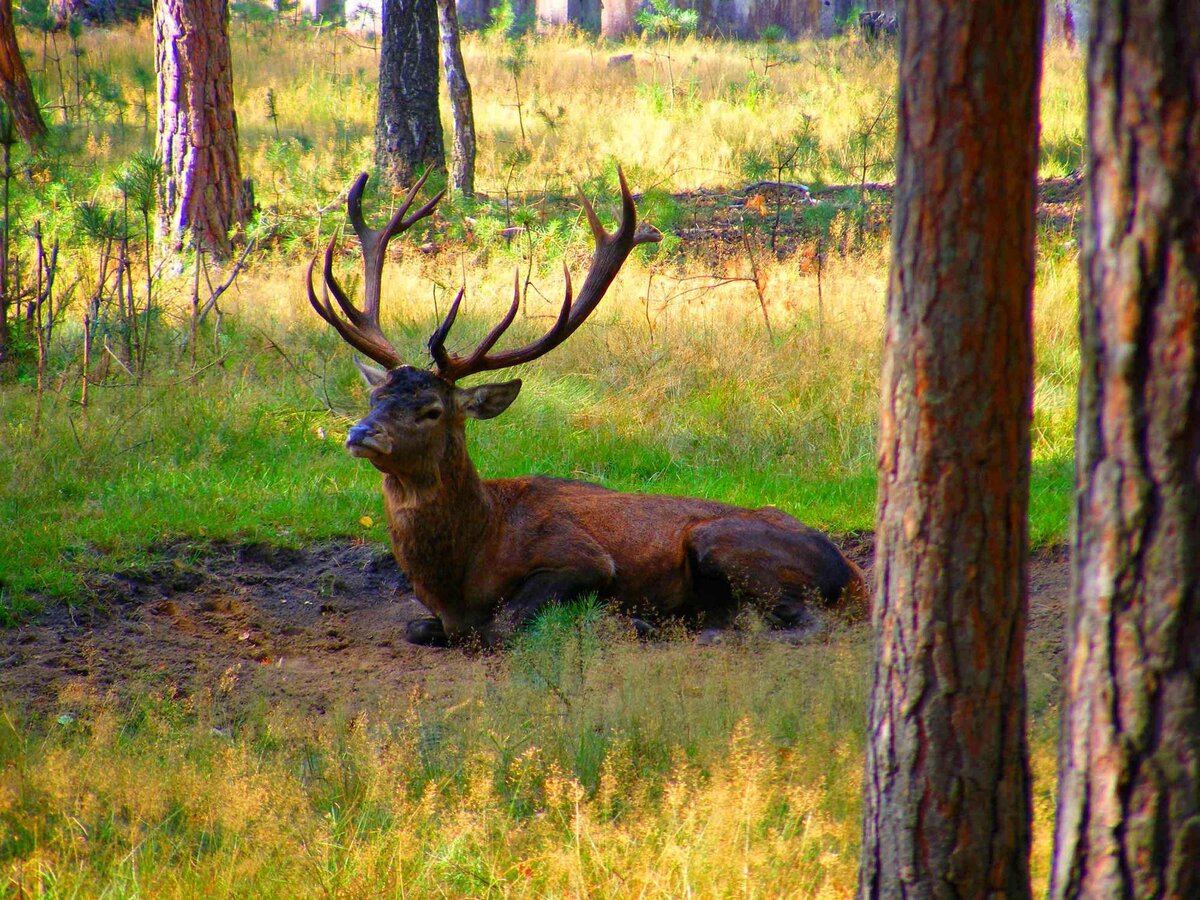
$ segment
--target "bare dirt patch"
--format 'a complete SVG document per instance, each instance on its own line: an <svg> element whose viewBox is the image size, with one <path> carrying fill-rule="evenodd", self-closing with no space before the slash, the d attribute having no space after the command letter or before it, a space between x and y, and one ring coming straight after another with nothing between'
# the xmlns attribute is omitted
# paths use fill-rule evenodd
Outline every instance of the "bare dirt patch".
<svg viewBox="0 0 1200 900"><path fill-rule="evenodd" d="M236 703L286 704L314 714L402 699L416 689L435 696L489 664L487 657L408 644L403 637L407 622L426 613L385 548L351 541L335 541L297 550L258 544L181 544L158 549L154 563L140 570L88 578L92 596L83 607L55 606L30 623L0 634L0 697L6 705L47 712L69 697L123 696L153 685L186 694L204 690L225 693ZM1069 574L1065 550L1054 548L1036 553L1030 565L1030 651L1059 658ZM875 551L871 534L845 539L845 552L868 571Z"/></svg>
<svg viewBox="0 0 1200 900"><path fill-rule="evenodd" d="M467 669L463 654L411 646L404 641L405 623L424 613L388 552L377 546L341 540L298 550L258 544L179 545L158 550L153 564L141 570L87 579L93 597L82 607L55 606L33 622L0 635L0 694L7 702L48 709L63 696L121 694L157 683L183 691L218 690L244 700L290 703L314 712L377 701L433 685Z"/></svg>

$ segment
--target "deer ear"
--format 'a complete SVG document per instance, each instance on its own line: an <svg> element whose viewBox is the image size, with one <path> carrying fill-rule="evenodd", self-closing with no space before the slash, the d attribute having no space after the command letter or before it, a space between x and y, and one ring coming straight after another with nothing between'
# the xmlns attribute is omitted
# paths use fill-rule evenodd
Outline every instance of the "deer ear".
<svg viewBox="0 0 1200 900"><path fill-rule="evenodd" d="M368 387L373 388L383 383L387 379L388 373L386 370L365 363L355 356L354 362Z"/></svg>
<svg viewBox="0 0 1200 900"><path fill-rule="evenodd" d="M499 415L507 409L516 398L522 386L520 378L508 382L487 384L472 388L456 390L456 399L459 407L467 416L478 419L489 419Z"/></svg>

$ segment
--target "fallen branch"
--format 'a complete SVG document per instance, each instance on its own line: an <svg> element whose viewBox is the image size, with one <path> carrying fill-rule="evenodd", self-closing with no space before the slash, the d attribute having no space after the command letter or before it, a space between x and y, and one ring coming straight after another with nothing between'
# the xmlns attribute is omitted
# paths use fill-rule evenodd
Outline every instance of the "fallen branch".
<svg viewBox="0 0 1200 900"><path fill-rule="evenodd" d="M763 190L778 190L796 192L806 194L811 194L812 190L806 185L800 183L796 183L777 181L759 181L748 185L740 189L740 193L750 193L759 192Z"/></svg>
<svg viewBox="0 0 1200 900"><path fill-rule="evenodd" d="M805 194L811 196L823 196L848 191L891 191L894 187L894 183L868 182L857 184L845 184L829 185L817 188L811 188L805 184L777 181L758 181L740 188L738 193L747 194L767 190L778 190Z"/></svg>
<svg viewBox="0 0 1200 900"><path fill-rule="evenodd" d="M197 325L203 322L206 316L215 305L222 294L231 286L243 267L249 255L256 246L257 239L252 239L248 243L240 257L233 267L225 281L214 290L210 287L211 295L197 314Z"/></svg>

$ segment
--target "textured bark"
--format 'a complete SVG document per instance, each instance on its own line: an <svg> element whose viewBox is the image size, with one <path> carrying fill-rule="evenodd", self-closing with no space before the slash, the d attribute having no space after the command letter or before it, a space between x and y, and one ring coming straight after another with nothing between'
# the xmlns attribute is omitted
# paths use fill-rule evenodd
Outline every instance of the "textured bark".
<svg viewBox="0 0 1200 900"><path fill-rule="evenodd" d="M1054 897L1200 897L1200 30L1200 0L1095 3L1089 58L1089 158L1086 177L1080 310L1082 349L1078 412L1076 522L1073 543L1073 585L1059 755L1058 815L1051 892Z"/></svg>
<svg viewBox="0 0 1200 900"><path fill-rule="evenodd" d="M436 0L383 0L383 34L381 43L378 111L376 130L376 165L394 187L410 184L416 170L431 166L441 171L445 168L443 135L438 106L439 50Z"/></svg>
<svg viewBox="0 0 1200 900"><path fill-rule="evenodd" d="M248 188L241 178L228 37L228 14L225 0L158 0L155 10L156 67L159 105L156 149L165 169L160 184L160 228L174 250L191 241L221 257L230 255L229 231L248 220L252 208Z"/></svg>
<svg viewBox="0 0 1200 900"><path fill-rule="evenodd" d="M461 51L455 0L437 0L444 69L452 111L453 135L451 182L454 189L469 197L474 196L474 178L476 146L471 92Z"/></svg>
<svg viewBox="0 0 1200 900"><path fill-rule="evenodd" d="M873 612L876 657L865 780L865 810L859 893L861 897L1020 897L1029 895L1030 806L1024 677L1025 581L1032 380L1031 317L1042 3L1038 0L941 3L915 0L904 5L899 78L898 164L882 387L876 605Z"/></svg>
<svg viewBox="0 0 1200 900"><path fill-rule="evenodd" d="M38 144L45 135L47 130L20 53L15 34L11 0L0 0L0 97L11 113L18 132L25 143Z"/></svg>

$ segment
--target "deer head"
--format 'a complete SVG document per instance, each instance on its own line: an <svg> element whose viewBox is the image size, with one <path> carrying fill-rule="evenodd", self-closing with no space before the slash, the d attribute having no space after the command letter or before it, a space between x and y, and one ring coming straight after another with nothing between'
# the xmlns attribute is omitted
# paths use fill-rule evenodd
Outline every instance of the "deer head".
<svg viewBox="0 0 1200 900"><path fill-rule="evenodd" d="M578 296L574 297L569 270L564 265L565 297L554 325L541 337L526 346L497 351L493 350L517 315L520 302L520 279L515 282L513 300L506 314L470 353L460 354L449 352L445 346L465 293L461 289L427 344L436 372L406 365L380 328L381 275L387 246L392 238L431 213L444 192L440 192L410 215L409 211L429 172L414 184L384 229L369 229L362 214L362 196L368 175L360 174L347 196L348 217L362 245L365 301L359 310L333 275L334 238L324 253L324 289L320 299L314 290L312 276L316 260L309 266L307 279L308 299L315 310L346 342L384 368L355 361L370 388L371 411L349 431L346 446L352 455L369 460L377 469L396 478L409 491L423 493L440 485L446 460L465 460L465 419L489 419L502 413L515 399L521 387L520 379L460 389L455 382L476 373L513 367L542 356L569 338L595 309L635 245L662 240L660 232L651 225L637 225L635 205L622 171L618 170L622 199L622 219L614 232L605 231L589 201L580 192L580 201L596 242L592 263Z"/></svg>

